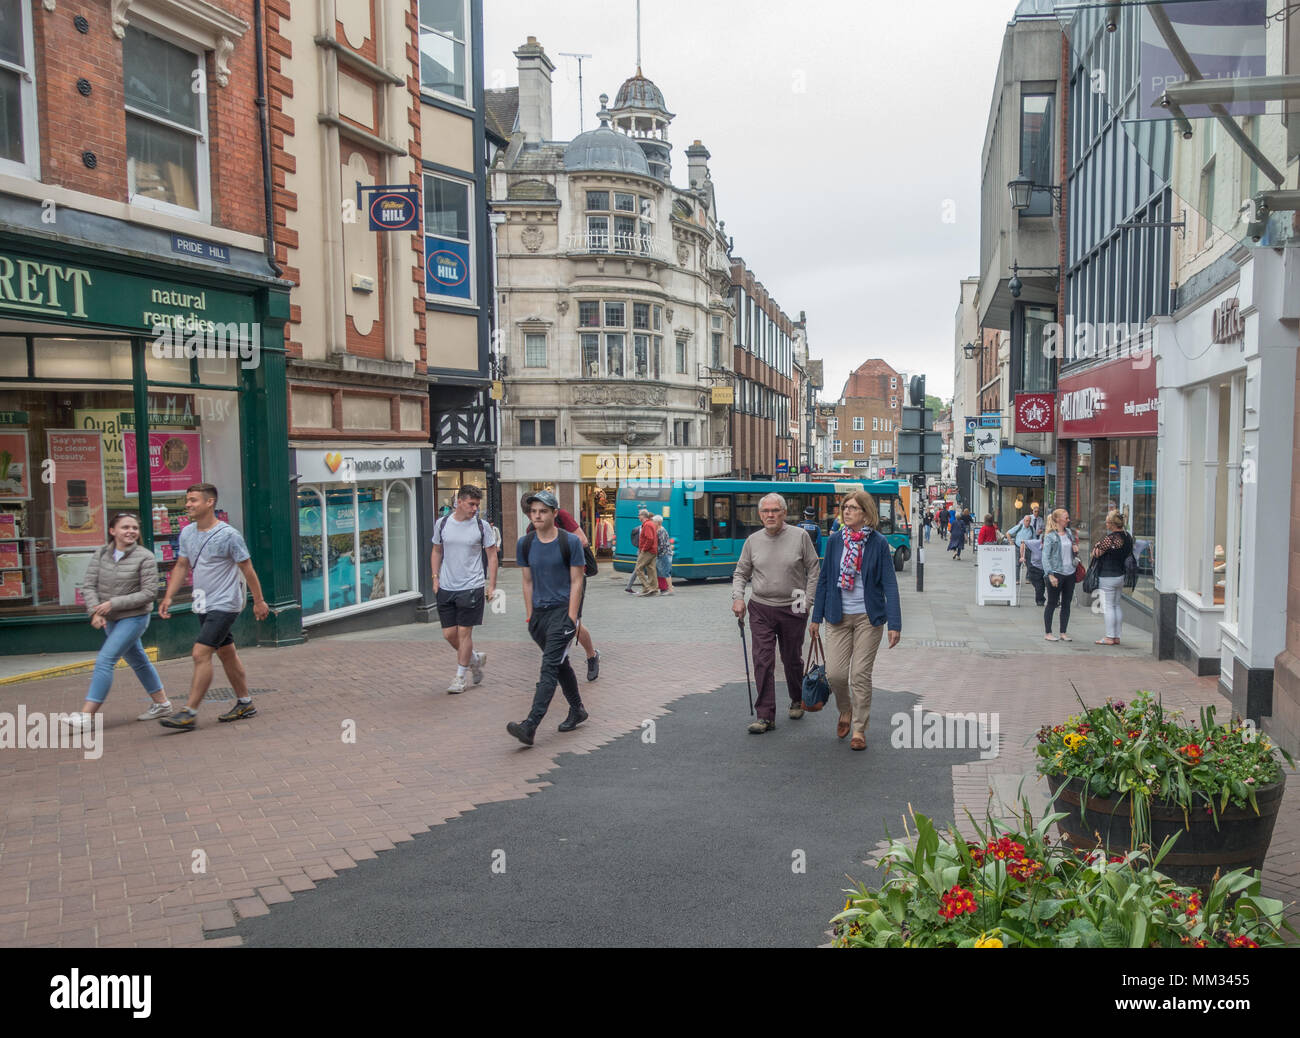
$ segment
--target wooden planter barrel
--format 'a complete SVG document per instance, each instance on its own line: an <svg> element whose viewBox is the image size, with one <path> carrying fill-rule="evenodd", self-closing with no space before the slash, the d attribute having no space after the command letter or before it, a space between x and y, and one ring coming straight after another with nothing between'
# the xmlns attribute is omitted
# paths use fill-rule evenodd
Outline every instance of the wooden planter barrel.
<svg viewBox="0 0 1300 1038"><path fill-rule="evenodd" d="M1153 855L1168 836L1179 834L1172 850L1161 862L1160 871L1179 883L1208 891L1216 875L1245 867L1262 870L1285 788L1285 773L1278 782L1257 789L1258 814L1249 806L1230 805L1219 813L1217 829L1214 818L1201 807L1189 808L1186 823L1180 807L1153 801L1150 806L1151 847ZM1103 847L1113 854L1123 854L1132 850L1131 798L1089 796L1081 811L1082 780L1048 775L1049 787L1054 795L1059 791L1053 810L1067 813L1056 825L1068 846L1083 850L1096 849L1098 833Z"/></svg>

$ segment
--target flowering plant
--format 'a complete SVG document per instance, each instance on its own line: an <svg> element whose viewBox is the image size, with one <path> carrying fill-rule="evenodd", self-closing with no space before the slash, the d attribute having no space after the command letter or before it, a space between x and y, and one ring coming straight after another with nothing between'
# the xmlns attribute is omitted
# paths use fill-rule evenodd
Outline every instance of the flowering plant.
<svg viewBox="0 0 1300 1038"><path fill-rule="evenodd" d="M1153 799L1182 808L1185 819L1189 809L1205 807L1216 817L1230 802L1243 809L1248 803L1258 815L1257 789L1282 779L1282 758L1294 768L1294 759L1257 732L1252 722L1216 723L1214 706L1201 707L1199 725L1184 724L1181 710L1165 710L1151 692L1141 692L1129 703L1108 700L1104 706L1084 709L1061 724L1043 727L1038 733L1038 773L1083 781L1083 797L1131 796L1134 838L1139 841L1149 838L1149 806Z"/></svg>
<svg viewBox="0 0 1300 1038"><path fill-rule="evenodd" d="M1243 869L1221 875L1207 896L1176 883L1156 870L1171 841L1151 857L1146 848L1123 857L1075 850L1050 840L1049 829L1061 815L1051 814L1033 826L1027 807L1017 829L990 821L987 831L976 826L977 840L969 841L951 829L942 835L925 815L914 815L916 835L892 843L882 859L887 877L878 891L862 885L848 891L844 910L832 919L834 947L1257 947L1283 945L1282 932L1296 933L1283 919L1283 902L1260 896L1260 880ZM1150 858L1153 868L1140 868Z"/></svg>

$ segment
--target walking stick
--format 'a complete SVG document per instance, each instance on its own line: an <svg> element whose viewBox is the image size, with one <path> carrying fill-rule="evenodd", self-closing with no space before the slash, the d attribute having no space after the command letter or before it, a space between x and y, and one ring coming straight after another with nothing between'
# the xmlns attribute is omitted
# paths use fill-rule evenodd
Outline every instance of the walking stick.
<svg viewBox="0 0 1300 1038"><path fill-rule="evenodd" d="M745 627L744 616L738 617L738 623L742 645L742 652L744 657L747 683L747 688L749 703L749 713L754 716L753 694L747 645L745 637Z"/></svg>

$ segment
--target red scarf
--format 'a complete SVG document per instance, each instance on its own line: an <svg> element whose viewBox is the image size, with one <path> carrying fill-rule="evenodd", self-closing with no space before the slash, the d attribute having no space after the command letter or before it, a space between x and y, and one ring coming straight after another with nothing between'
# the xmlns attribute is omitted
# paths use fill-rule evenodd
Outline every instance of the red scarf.
<svg viewBox="0 0 1300 1038"><path fill-rule="evenodd" d="M865 528L856 532L844 527L841 531L844 542L844 550L839 579L839 587L843 590L850 590L854 588L857 575L861 568L864 542L868 532Z"/></svg>

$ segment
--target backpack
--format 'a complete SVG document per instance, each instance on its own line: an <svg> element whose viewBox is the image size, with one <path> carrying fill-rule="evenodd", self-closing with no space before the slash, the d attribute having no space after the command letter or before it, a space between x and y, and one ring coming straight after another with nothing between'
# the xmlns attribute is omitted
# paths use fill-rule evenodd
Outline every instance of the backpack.
<svg viewBox="0 0 1300 1038"><path fill-rule="evenodd" d="M536 529L530 529L524 538L522 549L518 562L522 566L530 566L529 557L532 544L536 539ZM583 564L585 576L594 576L598 574L599 570L598 564L593 552L588 548L583 548ZM570 538L576 536L561 530L564 556L566 564L570 569L579 564L573 560Z"/></svg>
<svg viewBox="0 0 1300 1038"><path fill-rule="evenodd" d="M488 573L486 545L483 529L485 522L482 518L476 516L476 522L480 538L481 561L485 581ZM451 512L441 518L437 528L439 545L444 544L445 527L451 516ZM495 541L495 531L493 535Z"/></svg>

